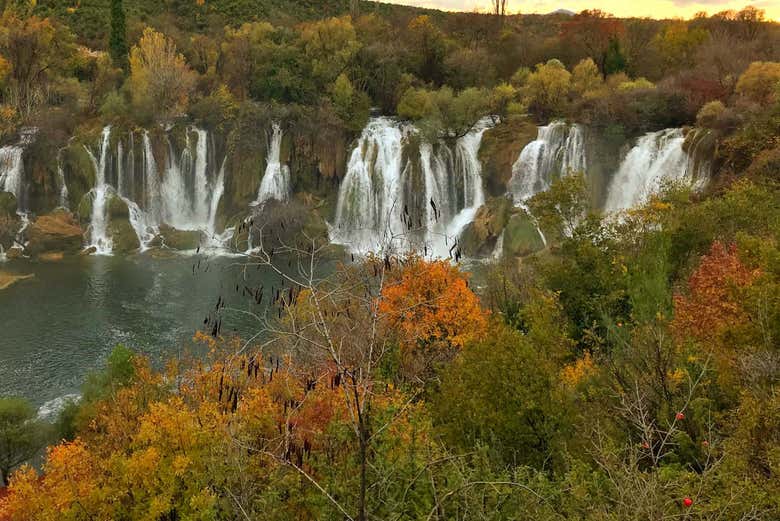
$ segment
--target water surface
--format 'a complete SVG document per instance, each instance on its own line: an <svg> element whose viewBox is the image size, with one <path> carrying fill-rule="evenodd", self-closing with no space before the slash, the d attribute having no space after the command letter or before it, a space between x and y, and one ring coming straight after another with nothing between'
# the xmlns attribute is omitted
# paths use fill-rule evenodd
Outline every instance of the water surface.
<svg viewBox="0 0 780 521"><path fill-rule="evenodd" d="M67 394L77 392L86 374L101 366L114 346L120 343L148 355L158 364L195 347L192 338L216 303L219 296L225 298L230 308L262 313L272 285L279 286L279 278L264 270L242 269L246 259L239 257L199 257L176 255L169 258L156 258L147 254L130 256L93 256L70 259L54 263L9 262L0 264L0 269L17 273L34 273L34 278L18 282L0 293L0 395L14 395L28 398L37 406ZM223 320L223 333L235 332L247 338L258 331L258 322L247 314L231 311ZM253 287L261 284L267 288L263 304L259 306L242 294L244 284Z"/></svg>

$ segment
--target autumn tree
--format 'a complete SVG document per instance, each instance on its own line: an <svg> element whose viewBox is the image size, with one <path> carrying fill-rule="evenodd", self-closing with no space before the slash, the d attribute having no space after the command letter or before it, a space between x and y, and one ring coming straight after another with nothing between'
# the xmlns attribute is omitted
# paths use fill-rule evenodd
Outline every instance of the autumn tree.
<svg viewBox="0 0 780 521"><path fill-rule="evenodd" d="M590 57L582 60L573 68L571 78L573 90L581 96L594 93L603 83L603 78L596 63Z"/></svg>
<svg viewBox="0 0 780 521"><path fill-rule="evenodd" d="M407 28L409 52L408 59L414 73L420 78L438 85L442 83L444 78L443 65L447 50L448 44L446 37L439 27L435 25L428 15L420 15L410 21Z"/></svg>
<svg viewBox="0 0 780 521"><path fill-rule="evenodd" d="M383 289L379 309L391 330L397 331L402 355L414 377L422 377L432 367L452 357L454 353L462 349L470 342L480 337L487 329L487 316L481 308L478 298L469 288L467 276L447 261L426 261L415 256L407 260L403 269L388 274L388 279Z"/></svg>
<svg viewBox="0 0 780 521"><path fill-rule="evenodd" d="M0 55L9 66L6 79L4 101L23 117L27 117L39 106L47 101L47 87L52 79L68 68L70 58L73 52L72 35L64 28L46 18L42 19L36 16L20 18L11 10L6 10L0 17Z"/></svg>
<svg viewBox="0 0 780 521"><path fill-rule="evenodd" d="M570 89L571 75L559 60L550 60L546 63L537 65L535 70L528 77L524 91L529 108L543 119L562 114L566 107Z"/></svg>
<svg viewBox="0 0 780 521"><path fill-rule="evenodd" d="M774 62L753 62L744 73L740 76L736 86L736 92L741 95L746 99L765 106L770 103L779 96L778 91L780 87L780 63Z"/></svg>
<svg viewBox="0 0 780 521"><path fill-rule="evenodd" d="M674 300L675 310L674 328L680 334L687 334L715 348L723 332L749 320L748 316L736 298L735 292L749 285L755 280L759 273L746 267L740 259L735 245L728 246L716 241L712 246L708 254L702 257L697 269L688 280L687 293L676 295Z"/></svg>
<svg viewBox="0 0 780 521"><path fill-rule="evenodd" d="M611 15L599 10L585 10L574 16L569 20L563 23L561 31L562 40L576 49L581 49L596 62L604 75L608 74L606 68L607 59L610 46L613 40L619 40L625 34L625 28L622 22Z"/></svg>
<svg viewBox="0 0 780 521"><path fill-rule="evenodd" d="M186 108L195 85L196 75L187 64L185 59L177 50L174 42L162 34L148 27L144 32L138 44L132 48L130 56L130 71L129 84L134 105L147 117L157 117L166 118L181 114Z"/></svg>

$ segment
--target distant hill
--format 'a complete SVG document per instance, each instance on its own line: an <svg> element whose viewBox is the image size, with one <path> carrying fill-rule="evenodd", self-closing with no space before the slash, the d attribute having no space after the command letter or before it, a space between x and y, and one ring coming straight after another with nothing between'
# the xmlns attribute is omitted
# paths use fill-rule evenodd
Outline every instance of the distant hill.
<svg viewBox="0 0 780 521"><path fill-rule="evenodd" d="M551 15L559 15L574 16L576 13L573 11L566 9L561 8L556 10L549 13Z"/></svg>

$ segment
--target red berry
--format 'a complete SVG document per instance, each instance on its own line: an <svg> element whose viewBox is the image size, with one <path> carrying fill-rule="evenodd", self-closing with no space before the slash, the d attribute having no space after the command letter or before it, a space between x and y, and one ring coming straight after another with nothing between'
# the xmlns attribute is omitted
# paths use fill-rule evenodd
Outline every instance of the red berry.
<svg viewBox="0 0 780 521"><path fill-rule="evenodd" d="M689 497L685 497L683 500L683 503L685 507L689 507L693 504L693 500Z"/></svg>
<svg viewBox="0 0 780 521"><path fill-rule="evenodd" d="M649 449L650 447L649 443L645 441L645 442L642 443L642 448L645 449Z"/></svg>
<svg viewBox="0 0 780 521"><path fill-rule="evenodd" d="M685 419L685 417L684 413L680 412L678 412L675 417L676 417L676 420L680 421Z"/></svg>
<svg viewBox="0 0 780 521"><path fill-rule="evenodd" d="M702 444L705 448L709 447L709 442L706 440L705 439L702 443Z"/></svg>

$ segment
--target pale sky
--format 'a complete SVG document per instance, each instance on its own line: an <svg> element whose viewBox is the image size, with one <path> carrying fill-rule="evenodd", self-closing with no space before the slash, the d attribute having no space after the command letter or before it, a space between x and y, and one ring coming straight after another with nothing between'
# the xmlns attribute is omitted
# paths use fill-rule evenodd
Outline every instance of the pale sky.
<svg viewBox="0 0 780 521"><path fill-rule="evenodd" d="M728 9L738 10L748 4L765 10L768 18L780 21L780 0L743 0L739 1L729 0L532 0L528 1L518 0L508 0L509 13L547 13L561 8L576 12L597 8L620 17L639 17L650 16L656 18L692 17L696 12L705 11L711 14ZM484 11L488 10L491 4L491 0L382 0L387 2L448 10L467 11L479 10Z"/></svg>

